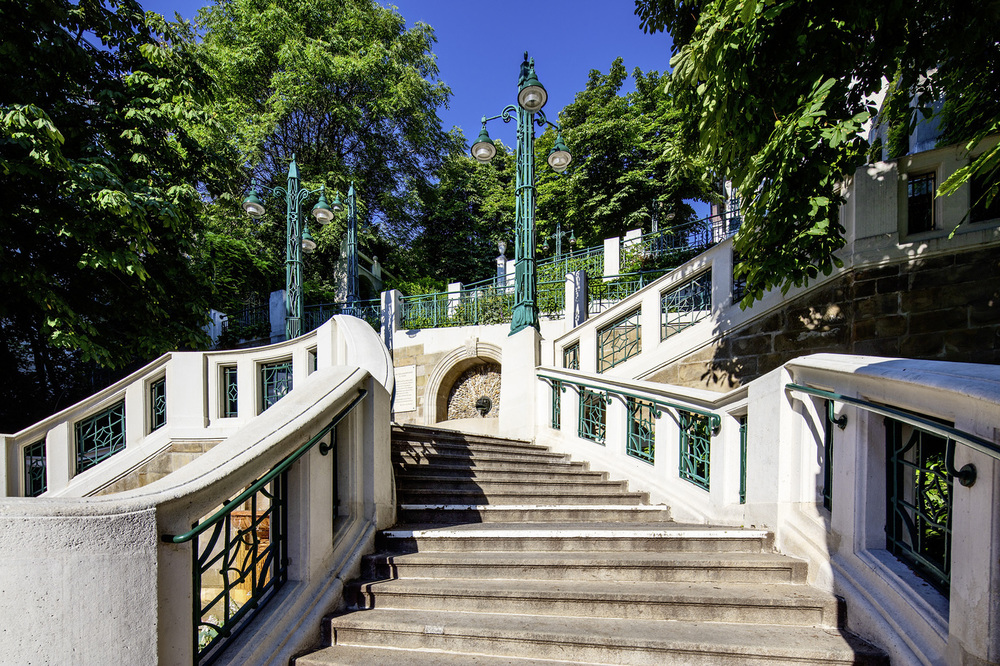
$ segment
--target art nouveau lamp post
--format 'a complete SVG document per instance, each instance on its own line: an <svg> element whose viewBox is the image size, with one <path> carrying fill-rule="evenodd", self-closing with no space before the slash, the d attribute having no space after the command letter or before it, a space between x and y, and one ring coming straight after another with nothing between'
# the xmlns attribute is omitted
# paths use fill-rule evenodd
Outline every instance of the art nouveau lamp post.
<svg viewBox="0 0 1000 666"><path fill-rule="evenodd" d="M539 328L537 301L537 279L535 267L535 243L534 220L536 194L534 162L534 124L541 126L550 125L560 132L562 127L548 120L541 110L547 100L547 93L536 77L534 63L525 52L518 83L518 105L507 105L498 116L482 118L482 129L471 150L473 157L482 163L489 162L496 153L496 148L486 129L486 122L500 118L506 123L511 121L513 112L517 114L516 226L515 231L515 298L510 335L514 334L527 327ZM556 142L547 159L550 166L559 173L571 162L571 156L561 138L561 134L557 134Z"/></svg>
<svg viewBox="0 0 1000 666"><path fill-rule="evenodd" d="M575 236L572 230L566 231L562 231L560 222L557 222L556 229L553 233L545 237L545 241L543 247L546 251L548 248L548 239L551 238L555 239L556 247L555 257L557 261L560 258L562 253L562 240L564 236L569 236L569 242L571 246L575 243Z"/></svg>
<svg viewBox="0 0 1000 666"><path fill-rule="evenodd" d="M348 217L346 249L348 256L347 295L347 310L349 314L354 315L354 308L358 298L358 262L357 239L356 198L354 184L352 180L347 196L347 203ZM339 203L339 194L337 199Z"/></svg>
<svg viewBox="0 0 1000 666"><path fill-rule="evenodd" d="M315 190L308 190L300 187L297 163L293 154L288 173L286 187L269 188L261 186L261 189L270 193L274 196L285 196L286 207L286 339L291 339L301 334L304 305L302 283L302 251L309 253L315 250L316 244L306 227L304 231L299 209L310 195L319 193L319 200L312 210L313 216L321 226L332 220L338 201L334 202L334 208L327 204L323 187ZM257 192L258 185L254 184L249 195L243 203L243 208L252 218L257 219L263 215L265 211Z"/></svg>

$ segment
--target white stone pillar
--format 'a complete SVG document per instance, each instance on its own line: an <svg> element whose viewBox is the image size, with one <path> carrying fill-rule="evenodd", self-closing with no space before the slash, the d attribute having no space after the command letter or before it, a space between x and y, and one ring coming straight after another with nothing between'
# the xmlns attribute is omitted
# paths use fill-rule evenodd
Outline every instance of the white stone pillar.
<svg viewBox="0 0 1000 666"><path fill-rule="evenodd" d="M402 306L401 299L402 295L400 291L394 290L385 291L381 293L381 333L384 344L391 352L393 348L394 340L396 333L402 329Z"/></svg>
<svg viewBox="0 0 1000 666"><path fill-rule="evenodd" d="M574 328L585 322L588 318L588 310L589 304L588 299L587 276L583 269L565 274L565 315L569 328Z"/></svg>
<svg viewBox="0 0 1000 666"><path fill-rule="evenodd" d="M538 382L535 375L540 356L540 333L531 326L505 338L502 351L501 395L499 420L500 430L503 436L533 440L535 436L536 397L538 393Z"/></svg>
<svg viewBox="0 0 1000 666"><path fill-rule="evenodd" d="M620 240L618 236L611 238L604 239L604 268L603 275L605 278L618 275L620 271Z"/></svg>
<svg viewBox="0 0 1000 666"><path fill-rule="evenodd" d="M269 299L270 338L272 343L284 340L285 336L285 320L286 316L285 293L285 289L270 292Z"/></svg>
<svg viewBox="0 0 1000 666"><path fill-rule="evenodd" d="M454 316L461 302L461 293L463 285L461 282L448 283L448 301L447 312L449 318Z"/></svg>

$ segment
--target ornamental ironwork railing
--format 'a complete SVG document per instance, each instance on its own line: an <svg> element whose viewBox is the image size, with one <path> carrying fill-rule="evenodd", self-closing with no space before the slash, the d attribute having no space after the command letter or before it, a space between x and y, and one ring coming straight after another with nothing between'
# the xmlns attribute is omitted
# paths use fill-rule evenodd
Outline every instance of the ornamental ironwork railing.
<svg viewBox="0 0 1000 666"><path fill-rule="evenodd" d="M402 327L407 330L473 325L487 325L508 323L511 317L515 296L513 286L503 286L497 287L493 278L465 286L460 290L413 296L404 296L401 300ZM538 283L536 304L542 317L550 319L564 317L565 301L565 281L542 281Z"/></svg>
<svg viewBox="0 0 1000 666"><path fill-rule="evenodd" d="M660 269L603 277L588 277L588 311L591 316L599 314L647 286L666 274L667 269Z"/></svg>
<svg viewBox="0 0 1000 666"><path fill-rule="evenodd" d="M342 314L350 315L364 320L377 331L381 329L382 312L380 299L358 300L351 307L345 303L335 302L309 305L304 308L303 317L303 333L314 330L325 323L334 316Z"/></svg>
<svg viewBox="0 0 1000 666"><path fill-rule="evenodd" d="M747 467L748 441L748 416L744 415L739 418L740 427L739 431L740 437L740 477L739 504L746 504Z"/></svg>
<svg viewBox="0 0 1000 666"><path fill-rule="evenodd" d="M587 275L602 275L604 271L604 247L601 245L561 254L558 258L554 256L536 261L536 271L539 281L552 281L565 280L565 276L569 273L584 269Z"/></svg>
<svg viewBox="0 0 1000 666"><path fill-rule="evenodd" d="M629 397L625 400L628 414L628 428L626 444L626 453L630 456L651 464L654 464L655 452L654 436L655 432L655 415L657 411L652 403L644 400Z"/></svg>
<svg viewBox="0 0 1000 666"><path fill-rule="evenodd" d="M233 418L238 416L238 401L239 391L237 377L237 366L233 365L221 367L222 379L222 404L221 417L226 418Z"/></svg>
<svg viewBox="0 0 1000 666"><path fill-rule="evenodd" d="M226 344L235 344L241 341L259 339L269 337L271 332L270 313L269 303L261 301L260 297L255 297L247 301L244 307L232 313L227 314L221 323L221 329L222 337Z"/></svg>
<svg viewBox="0 0 1000 666"><path fill-rule="evenodd" d="M535 376L553 387L553 411L559 394L571 387L577 392L579 401L578 437L604 444L607 434L606 409L612 398L617 398L625 404L627 415L625 431L622 435L626 443L626 453L651 464L655 463L655 431L657 419L662 417L664 408L676 411L680 429L679 444L681 451L680 476L708 490L709 483L711 438L721 431L721 417L716 413L690 404L666 399L650 393L640 393L596 379L591 380L565 373L556 374L540 371Z"/></svg>
<svg viewBox="0 0 1000 666"><path fill-rule="evenodd" d="M554 381L551 387L551 427L556 430L561 429L561 386L559 381Z"/></svg>
<svg viewBox="0 0 1000 666"><path fill-rule="evenodd" d="M166 377L157 380L151 383L149 388L150 394L150 433L162 427L166 424Z"/></svg>
<svg viewBox="0 0 1000 666"><path fill-rule="evenodd" d="M711 439L709 421L705 416L684 410L679 410L680 441L679 470L680 477L706 490L710 490L710 459Z"/></svg>
<svg viewBox="0 0 1000 666"><path fill-rule="evenodd" d="M192 589L193 609L193 625L192 636L196 666L212 664L275 595L288 579L288 472L291 466L316 445L324 456L335 450L336 427L367 394L367 390L359 389L358 395L325 426L305 443L205 520L196 523L191 530L181 535L162 534L162 541L173 544L191 542L193 565ZM323 442L327 435L332 436L330 445Z"/></svg>
<svg viewBox="0 0 1000 666"><path fill-rule="evenodd" d="M712 309L712 272L708 270L661 295L660 303L661 317L661 341L709 317Z"/></svg>
<svg viewBox="0 0 1000 666"><path fill-rule="evenodd" d="M76 461L76 473L78 474L125 449L125 401L122 400L99 412L87 417L75 423Z"/></svg>
<svg viewBox="0 0 1000 666"><path fill-rule="evenodd" d="M576 342L563 349L563 367L567 369L576 370L580 369L580 342Z"/></svg>
<svg viewBox="0 0 1000 666"><path fill-rule="evenodd" d="M960 469L956 468L954 460L956 447L961 444L1000 461L1000 445L931 418L873 402L803 385L788 383L785 390L816 396L828 400L826 417L828 436L824 446L830 448L826 466L832 466L833 443L831 423L844 428L847 422L846 414L834 419L833 402L848 404L886 418L886 521L887 549L947 596L950 588L951 554L951 521L953 480L957 478L962 486L971 487L977 482L977 468L969 462ZM832 478L829 487L832 495Z"/></svg>
<svg viewBox="0 0 1000 666"><path fill-rule="evenodd" d="M641 309L636 309L597 331L597 372L603 372L641 353Z"/></svg>
<svg viewBox="0 0 1000 666"><path fill-rule="evenodd" d="M24 479L24 497L36 497L47 491L47 457L44 439L22 448Z"/></svg>
<svg viewBox="0 0 1000 666"><path fill-rule="evenodd" d="M645 234L638 238L621 240L621 267L631 270L636 270L640 268L674 268L684 263L718 243L736 234L741 223L737 201L735 207L728 212L665 228Z"/></svg>
<svg viewBox="0 0 1000 666"><path fill-rule="evenodd" d="M291 391L293 386L292 360L283 361L260 365L261 387L261 403L260 412L264 411L277 402Z"/></svg>

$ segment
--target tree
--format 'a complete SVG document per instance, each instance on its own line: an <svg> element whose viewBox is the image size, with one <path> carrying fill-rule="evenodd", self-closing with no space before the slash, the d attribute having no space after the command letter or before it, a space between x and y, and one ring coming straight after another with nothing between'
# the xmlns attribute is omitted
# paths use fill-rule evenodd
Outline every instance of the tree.
<svg viewBox="0 0 1000 666"><path fill-rule="evenodd" d="M177 43L177 36L153 14L148 19L133 0L73 3L68 0L40 0L36 2L4 2L0 12L0 170L4 179L4 195L0 200L0 292L0 352L5 370L18 373L25 396L4 403L21 423L42 416L71 385L80 361L121 368L176 347L194 347L208 340L202 332L210 289L197 244L202 193L211 193L210 173L227 169L225 154L208 150L189 128L199 124L202 138L220 129L202 107L210 83L190 52Z"/></svg>
<svg viewBox="0 0 1000 666"><path fill-rule="evenodd" d="M743 225L734 244L742 259L736 270L747 279L745 306L760 298L766 289L803 284L821 271L829 272L837 261L833 254L844 242L838 218L843 183L868 158L873 147L861 131L878 111L874 100L890 80L889 105L901 110L893 119L909 132L919 115L931 115L941 99L945 141L966 143L970 151L988 134L1000 131L1000 51L995 43L1000 21L1000 3L990 0L955 3L945 0L870 2L851 0L845 2L750 0L636 0L636 13L645 31L669 30L674 40L673 77L668 89L681 103L705 158L742 193ZM942 186L939 193L949 193L978 173L992 182L988 197L997 195L1000 149L988 150Z"/></svg>
<svg viewBox="0 0 1000 666"><path fill-rule="evenodd" d="M558 174L546 168L539 168L538 227L541 234L551 233L559 220L564 230L571 228L584 246L600 243L606 236L619 235L632 228L650 227L652 216L657 215L665 225L668 213L675 224L687 221L695 212L684 200L709 198L711 189L706 166L690 158L682 143L680 111L662 91L666 78L654 71L644 74L638 67L634 71L636 90L625 95L619 94L627 76L622 59L617 58L607 74L592 70L585 90L560 112L559 121L573 160L565 173ZM555 140L555 133L550 129L536 142L536 162L542 166Z"/></svg>
<svg viewBox="0 0 1000 666"><path fill-rule="evenodd" d="M291 156L296 155L306 186L313 188L324 182L344 195L350 181L354 180L359 204L359 241L371 253L406 245L414 237L414 191L455 147L442 128L436 111L446 103L451 91L435 79L438 70L431 48L435 40L432 29L422 22L407 30L402 16L369 0L226 0L203 8L196 19L204 37L198 48L216 82L218 99L213 109L232 130L232 141L257 181L270 186L283 185ZM346 221L341 217L323 229L309 227L320 248L308 261L306 283L328 290L334 256L343 235ZM259 230L264 244L282 251L271 264L280 271L284 248L283 204L269 206L278 222ZM239 190L231 193L231 211L220 216L238 216Z"/></svg>

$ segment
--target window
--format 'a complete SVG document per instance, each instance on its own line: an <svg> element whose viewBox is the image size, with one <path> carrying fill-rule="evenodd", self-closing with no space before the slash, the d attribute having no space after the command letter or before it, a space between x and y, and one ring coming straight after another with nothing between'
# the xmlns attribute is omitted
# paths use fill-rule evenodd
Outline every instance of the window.
<svg viewBox="0 0 1000 666"><path fill-rule="evenodd" d="M166 401L165 378L160 378L150 384L150 433L162 427L166 422Z"/></svg>
<svg viewBox="0 0 1000 666"><path fill-rule="evenodd" d="M578 436L598 443L603 445L605 441L606 425L606 403L604 394L581 388L579 396L579 413Z"/></svg>
<svg viewBox="0 0 1000 666"><path fill-rule="evenodd" d="M935 179L935 174L931 172L922 174L912 174L907 176L907 218L908 222L907 233L914 234L934 230L936 226L934 213Z"/></svg>
<svg viewBox="0 0 1000 666"><path fill-rule="evenodd" d="M124 399L102 411L75 423L76 461L76 473L78 474L119 452L125 449L125 404Z"/></svg>
<svg viewBox="0 0 1000 666"><path fill-rule="evenodd" d="M733 287L732 285L733 295L732 299L733 304L739 303L745 295L746 291L746 277L744 276L737 277L735 271L736 267L742 259L738 253L734 250L732 254L733 280Z"/></svg>
<svg viewBox="0 0 1000 666"><path fill-rule="evenodd" d="M292 390L293 386L292 373L292 364L291 359L274 363L261 365L261 412L265 411Z"/></svg>
<svg viewBox="0 0 1000 666"><path fill-rule="evenodd" d="M974 223L1000 219L1000 194L996 194L987 206L989 186L988 178L982 176L971 178L970 187L970 221Z"/></svg>
<svg viewBox="0 0 1000 666"><path fill-rule="evenodd" d="M224 418L233 418L238 416L238 398L237 365L221 366L221 386L222 390L221 401L221 416Z"/></svg>
<svg viewBox="0 0 1000 666"><path fill-rule="evenodd" d="M598 351L597 366L598 372L603 372L625 361L641 352L641 326L640 322L641 310L637 309L598 331L597 338Z"/></svg>

